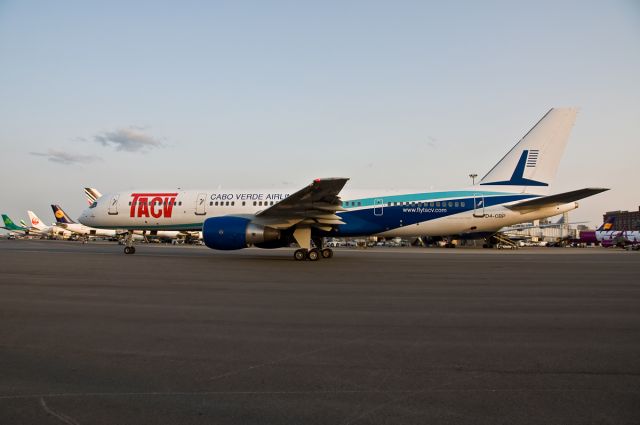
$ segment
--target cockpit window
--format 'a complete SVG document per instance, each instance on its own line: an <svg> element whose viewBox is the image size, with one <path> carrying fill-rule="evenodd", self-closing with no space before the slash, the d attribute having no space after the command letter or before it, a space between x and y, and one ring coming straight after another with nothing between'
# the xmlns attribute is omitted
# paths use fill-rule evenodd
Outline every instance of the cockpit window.
<svg viewBox="0 0 640 425"><path fill-rule="evenodd" d="M94 201L90 206L89 208L95 208L97 205L97 201Z"/></svg>

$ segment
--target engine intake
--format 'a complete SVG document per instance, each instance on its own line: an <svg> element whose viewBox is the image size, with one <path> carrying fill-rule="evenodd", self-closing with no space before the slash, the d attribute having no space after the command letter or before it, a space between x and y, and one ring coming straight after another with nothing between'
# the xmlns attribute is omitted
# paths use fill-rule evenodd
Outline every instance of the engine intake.
<svg viewBox="0 0 640 425"><path fill-rule="evenodd" d="M206 219L203 224L202 232L205 245L210 248L220 250L234 250L246 248L248 246L277 240L281 237L279 229L273 228L254 223L249 218L234 216L225 216Z"/></svg>

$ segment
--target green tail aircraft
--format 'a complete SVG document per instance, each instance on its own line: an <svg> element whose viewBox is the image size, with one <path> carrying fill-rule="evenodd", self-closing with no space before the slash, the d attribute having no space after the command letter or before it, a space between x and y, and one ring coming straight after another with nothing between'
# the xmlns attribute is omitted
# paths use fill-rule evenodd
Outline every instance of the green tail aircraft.
<svg viewBox="0 0 640 425"><path fill-rule="evenodd" d="M4 224L2 228L10 231L14 231L27 232L28 230L26 226L19 226L14 223L6 214L2 214L2 218Z"/></svg>

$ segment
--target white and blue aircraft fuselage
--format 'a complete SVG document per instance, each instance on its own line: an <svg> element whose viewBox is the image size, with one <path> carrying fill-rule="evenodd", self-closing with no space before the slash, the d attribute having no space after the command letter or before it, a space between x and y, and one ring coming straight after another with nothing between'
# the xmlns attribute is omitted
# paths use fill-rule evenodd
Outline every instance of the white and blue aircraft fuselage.
<svg viewBox="0 0 640 425"><path fill-rule="evenodd" d="M458 190L427 192L389 192L351 193L342 191L348 178L317 179L303 189L293 192L273 190L218 190L132 191L104 195L83 212L80 221L88 226L120 229L202 231L205 244L211 248L226 250L255 246L265 248L285 247L295 242L301 247L295 253L295 259L331 258L332 250L322 247L322 237L376 236L389 237L433 236L487 237L506 226L552 216L577 208L576 201L607 189L589 188L548 196L549 185L554 178L576 116L575 108L551 109L476 185ZM127 254L135 252L131 240L124 249Z"/></svg>

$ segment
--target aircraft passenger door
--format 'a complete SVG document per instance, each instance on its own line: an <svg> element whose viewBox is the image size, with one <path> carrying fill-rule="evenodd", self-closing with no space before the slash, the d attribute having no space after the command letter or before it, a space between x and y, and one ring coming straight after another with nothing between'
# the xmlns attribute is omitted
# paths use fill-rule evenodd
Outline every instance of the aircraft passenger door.
<svg viewBox="0 0 640 425"><path fill-rule="evenodd" d="M484 213L485 208L484 195L480 194L474 194L474 207L473 216L476 217L481 218L479 217L484 217L485 211Z"/></svg>
<svg viewBox="0 0 640 425"><path fill-rule="evenodd" d="M195 214L198 215L205 215L206 213L206 200L207 196L206 193L199 193L197 197L196 204L196 209Z"/></svg>
<svg viewBox="0 0 640 425"><path fill-rule="evenodd" d="M118 210L117 210L119 195L114 195L110 201L110 203L108 209L108 214L111 215L116 215L118 214Z"/></svg>
<svg viewBox="0 0 640 425"><path fill-rule="evenodd" d="M383 214L384 204L384 200L382 199L375 199L374 202L374 216L382 216Z"/></svg>

